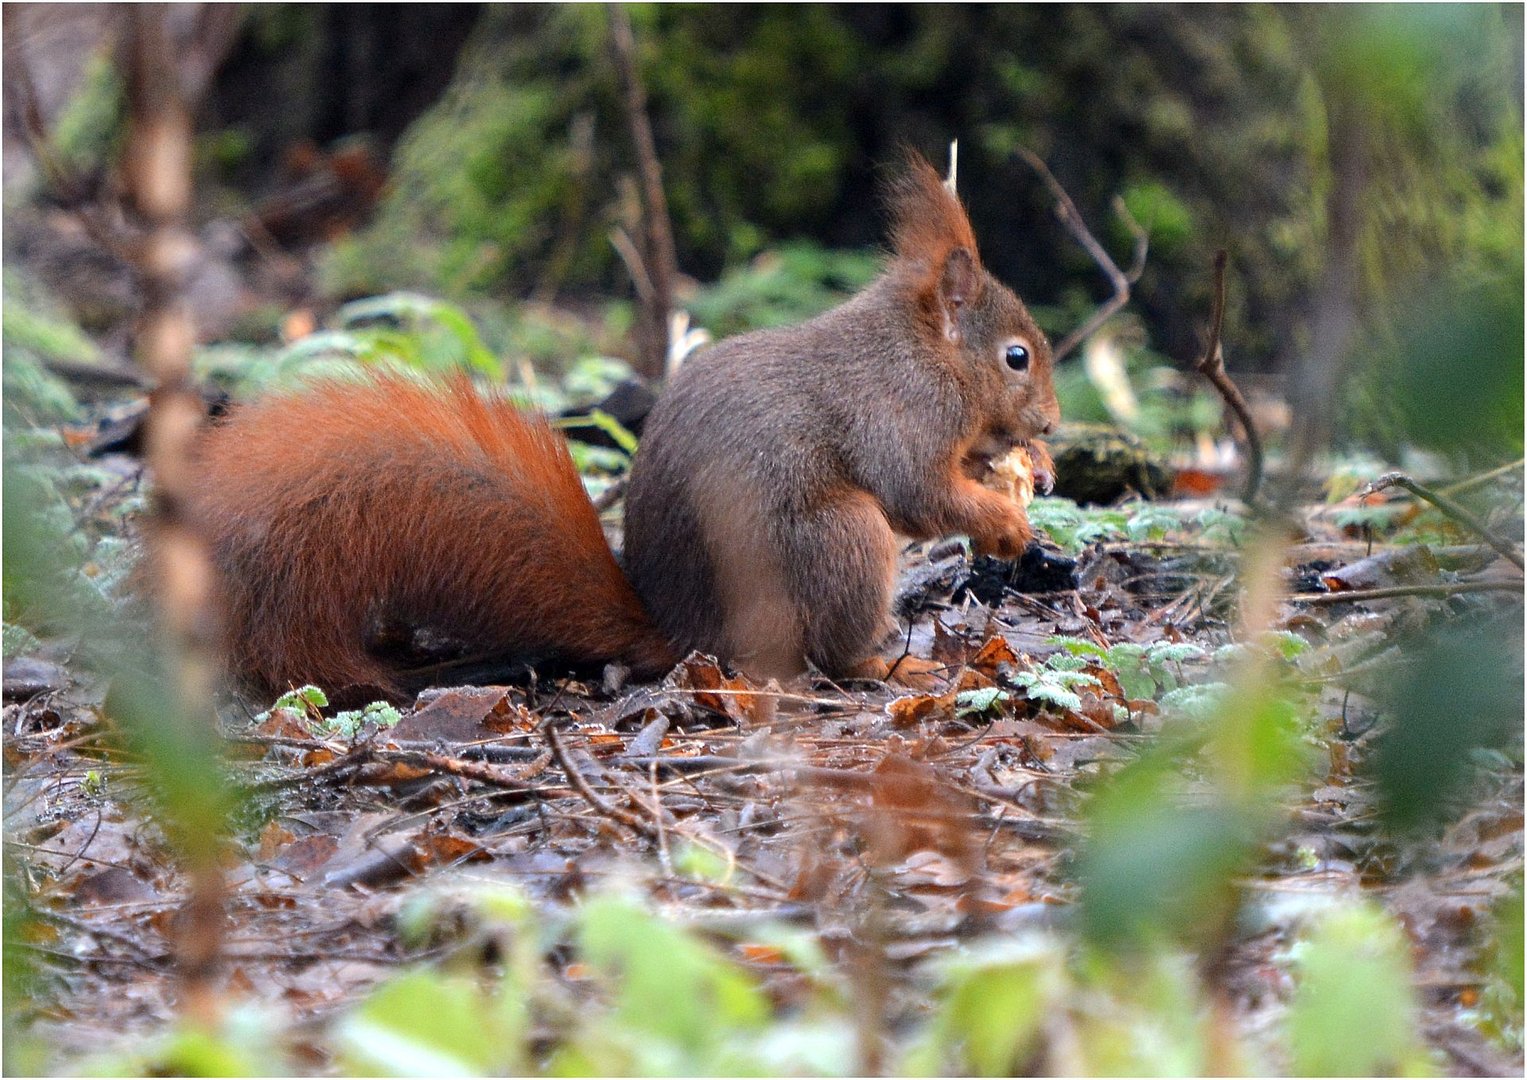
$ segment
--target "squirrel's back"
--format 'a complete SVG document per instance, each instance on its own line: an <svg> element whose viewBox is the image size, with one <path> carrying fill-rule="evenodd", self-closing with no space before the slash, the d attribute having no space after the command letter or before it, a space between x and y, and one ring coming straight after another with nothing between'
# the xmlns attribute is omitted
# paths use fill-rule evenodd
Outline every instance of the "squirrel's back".
<svg viewBox="0 0 1527 1080"><path fill-rule="evenodd" d="M612 556L561 435L506 401L482 397L464 377L432 387L395 375L373 375L359 381L334 379L261 399L206 432L199 445L200 474L191 508L210 540L222 590L224 629L231 668L252 688L266 693L310 681L343 698L396 697L430 682L430 670L466 663L622 660L641 670L660 671L672 658Z"/></svg>

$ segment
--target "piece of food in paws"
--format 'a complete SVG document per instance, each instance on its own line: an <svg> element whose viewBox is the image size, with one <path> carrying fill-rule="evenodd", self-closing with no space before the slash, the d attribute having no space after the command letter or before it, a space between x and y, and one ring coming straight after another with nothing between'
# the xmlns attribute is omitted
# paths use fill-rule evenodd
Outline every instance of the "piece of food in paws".
<svg viewBox="0 0 1527 1080"><path fill-rule="evenodd" d="M1025 508L1033 501L1036 487L1034 461L1026 446L1015 446L1004 455L986 462L984 470L977 478L982 485L1006 495Z"/></svg>

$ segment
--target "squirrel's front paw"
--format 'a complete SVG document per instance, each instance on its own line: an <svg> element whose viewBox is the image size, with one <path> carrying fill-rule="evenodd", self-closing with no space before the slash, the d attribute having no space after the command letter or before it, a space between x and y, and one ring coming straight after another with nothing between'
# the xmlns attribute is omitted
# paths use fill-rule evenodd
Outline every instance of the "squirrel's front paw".
<svg viewBox="0 0 1527 1080"><path fill-rule="evenodd" d="M1033 539L1032 529L1023 510L1015 504L1005 502L995 507L985 528L971 533L972 546L978 555L989 555L1004 559L1016 558L1024 552Z"/></svg>

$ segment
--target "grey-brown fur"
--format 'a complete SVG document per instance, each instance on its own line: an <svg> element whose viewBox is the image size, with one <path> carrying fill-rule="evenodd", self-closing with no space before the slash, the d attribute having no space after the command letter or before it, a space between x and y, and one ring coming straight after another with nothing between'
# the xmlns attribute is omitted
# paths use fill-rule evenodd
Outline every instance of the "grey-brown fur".
<svg viewBox="0 0 1527 1080"><path fill-rule="evenodd" d="M1048 344L1017 297L981 268L959 206L922 163L898 191L897 254L884 275L852 300L798 327L747 334L700 352L679 371L648 420L627 497L626 567L648 611L678 646L716 652L761 675L788 674L810 661L829 674L847 674L871 656L889 629L896 532L916 538L968 533L980 550L1016 556L1031 536L1021 508L968 479L971 459L996 456L1047 431L1057 418ZM1015 339L1030 348L1028 372L1009 371L1003 353Z"/></svg>

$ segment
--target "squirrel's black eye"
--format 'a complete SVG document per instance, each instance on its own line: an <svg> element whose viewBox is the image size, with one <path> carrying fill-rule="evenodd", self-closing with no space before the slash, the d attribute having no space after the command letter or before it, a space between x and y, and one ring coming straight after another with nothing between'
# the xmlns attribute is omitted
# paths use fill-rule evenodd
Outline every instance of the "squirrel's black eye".
<svg viewBox="0 0 1527 1080"><path fill-rule="evenodd" d="M1030 354L1028 349L1022 345L1015 344L1007 347L1005 358L1007 364L1013 371L1025 371L1029 365Z"/></svg>

